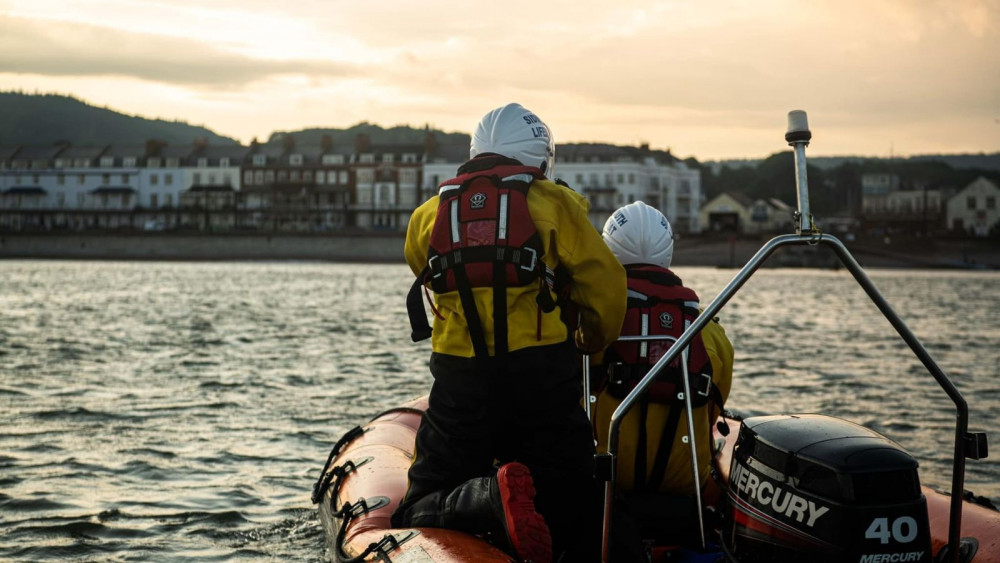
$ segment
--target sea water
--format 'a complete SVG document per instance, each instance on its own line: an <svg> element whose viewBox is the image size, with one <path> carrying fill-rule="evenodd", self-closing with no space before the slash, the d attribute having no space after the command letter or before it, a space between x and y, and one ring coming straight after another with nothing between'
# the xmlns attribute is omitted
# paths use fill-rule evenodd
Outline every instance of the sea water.
<svg viewBox="0 0 1000 563"><path fill-rule="evenodd" d="M224 263L0 261L0 560L324 560L322 529L309 496L331 446L342 433L382 410L428 392L428 343L412 344L403 300L413 277L406 266L310 263ZM919 459L922 483L949 491L955 415L953 405L845 270L769 269L760 271L718 315L736 349L735 376L728 407L747 413L822 413L849 419L890 436ZM878 270L869 272L877 286L969 401L971 429L993 433L1000 409L1000 272ZM708 302L736 274L734 270L678 267L676 272ZM1000 464L989 459L968 463L966 489L1000 501Z"/></svg>

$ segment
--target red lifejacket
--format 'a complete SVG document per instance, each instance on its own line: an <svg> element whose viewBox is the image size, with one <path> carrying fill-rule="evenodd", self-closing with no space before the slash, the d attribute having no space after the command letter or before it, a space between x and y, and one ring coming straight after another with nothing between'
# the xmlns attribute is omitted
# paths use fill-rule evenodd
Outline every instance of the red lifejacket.
<svg viewBox="0 0 1000 563"><path fill-rule="evenodd" d="M539 308L546 313L552 311L555 305L548 290L542 243L528 209L527 194L533 180L545 177L538 168L525 166L512 159L494 155L485 155L472 160L459 169L460 175L441 184L439 188L439 205L429 241L427 267L414 284L408 304L414 340L430 337L430 331L422 311L416 319L412 304L414 290L427 282L436 294L458 291L476 356L485 359L489 353L471 288L490 286L493 290L495 356L502 357L507 353L506 287L539 283Z"/></svg>
<svg viewBox="0 0 1000 563"><path fill-rule="evenodd" d="M683 286L681 280L668 269L650 265L627 265L626 269L628 290L627 310L621 331L622 336L664 335L678 339L699 314L699 302L697 294L692 290ZM636 385L649 370L674 344L675 340L651 340L647 341L618 341L612 344L605 356L605 363L608 367L607 388L612 395L622 398ZM712 376L711 363L700 334L696 334L688 347L688 373L692 388L692 403L699 407L707 402ZM684 390L681 380L681 355L663 369L657 379L647 390L648 401L664 403L677 402L677 392Z"/></svg>

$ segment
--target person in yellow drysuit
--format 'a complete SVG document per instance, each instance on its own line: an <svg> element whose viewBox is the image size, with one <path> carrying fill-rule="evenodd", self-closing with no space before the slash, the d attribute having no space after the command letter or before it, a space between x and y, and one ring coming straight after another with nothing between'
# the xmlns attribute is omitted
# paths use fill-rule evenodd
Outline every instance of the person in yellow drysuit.
<svg viewBox="0 0 1000 563"><path fill-rule="evenodd" d="M554 148L551 131L536 115L516 103L491 110L478 125L471 142L470 160L460 167L457 179L443 183L440 192L415 210L409 222L404 254L415 275L419 316L424 315L418 296L425 282L434 290L431 371L434 378L427 410L417 433L415 457L408 473L409 489L391 518L394 527L447 527L492 537L496 543L524 560L592 561L599 557L600 489L593 476L593 432L581 406L582 386L577 374L578 352L597 353L618 337L626 303L625 271L588 220L588 203L582 195L552 181ZM499 251L525 270L564 271L570 280L568 290L580 323L574 330L562 305L554 308L540 296L549 294L545 280L502 286L505 310L497 310L496 280L493 262L487 270L470 261L480 246ZM499 241L517 231L538 232L532 250L503 248ZM464 221L465 214L487 213L488 230ZM422 333L408 298L415 339ZM526 201L527 214L516 211L516 201ZM522 200L504 189L527 190ZM449 208L453 189L462 193ZM490 205L497 198L507 198L492 211Z"/></svg>
<svg viewBox="0 0 1000 563"><path fill-rule="evenodd" d="M721 413L732 384L734 349L722 326L714 318L690 344L688 366L694 402L692 412L701 491L695 491L690 446L687 442L688 426L683 403L676 398L683 389L680 379L679 360L672 362L621 422L616 463L616 489L622 499L656 498L687 497L700 493L707 506L717 504L721 492L710 475L713 446L712 429ZM667 335L678 338L699 313L698 297L670 269L673 252L673 234L668 220L655 208L638 201L616 210L607 220L602 235L611 250L626 268L629 291L628 309L622 335ZM617 342L595 360L591 375L597 398L592 413L600 452L607 452L610 417L625 396L671 346L670 341L651 341L644 344L633 342Z"/></svg>

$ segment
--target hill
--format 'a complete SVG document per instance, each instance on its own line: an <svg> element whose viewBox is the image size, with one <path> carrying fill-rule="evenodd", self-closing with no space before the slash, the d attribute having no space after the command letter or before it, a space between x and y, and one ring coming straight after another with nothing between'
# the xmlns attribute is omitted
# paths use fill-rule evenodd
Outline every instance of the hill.
<svg viewBox="0 0 1000 563"><path fill-rule="evenodd" d="M212 145L237 145L237 140L219 135L204 127L191 125L181 121L170 121L126 115L107 108L95 107L75 98L56 94L33 95L15 92L0 92L0 145L46 145L65 140L77 146L100 146L109 144L140 145L151 139L162 140L169 144L186 145L199 138L206 138Z"/></svg>
<svg viewBox="0 0 1000 563"><path fill-rule="evenodd" d="M280 144L286 136L291 135L297 144L304 145L320 145L324 136L329 136L334 144L353 144L358 134L368 135L372 143L378 145L423 145L427 133L434 133L436 142L440 145L468 145L470 141L470 135L463 133L447 133L427 127L421 128L415 128L403 125L386 128L366 122L362 122L345 129L323 128L312 128L295 131L280 131L272 133L268 140L268 144Z"/></svg>
<svg viewBox="0 0 1000 563"><path fill-rule="evenodd" d="M995 153L947 154L933 154L891 158L856 156L815 156L807 155L809 164L824 170L834 169L846 164L864 165L887 168L891 165L934 162L939 163L944 163L957 170L984 170L1000 172L1000 152ZM701 163L716 173L724 167L735 169L746 167L755 168L766 159L728 159L726 160L708 160Z"/></svg>

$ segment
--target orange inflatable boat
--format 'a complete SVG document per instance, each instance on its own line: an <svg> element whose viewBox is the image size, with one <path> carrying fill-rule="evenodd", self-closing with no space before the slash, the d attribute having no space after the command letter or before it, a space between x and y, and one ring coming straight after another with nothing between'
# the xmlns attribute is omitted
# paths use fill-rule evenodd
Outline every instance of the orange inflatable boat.
<svg viewBox="0 0 1000 563"><path fill-rule="evenodd" d="M349 431L334 447L314 491L326 537L329 559L336 562L380 561L407 562L512 562L512 557L475 536L447 529L392 529L389 518L406 491L407 471L412 459L415 435L427 400L423 398L379 414L366 424ZM969 502L964 502L962 523L963 561L1000 562L1000 512ZM950 497L924 487L920 491L926 502L930 553L915 555L919 550L904 551L895 558L874 553L849 560L878 562L903 561L937 561L942 548L947 544ZM745 495L740 499L740 488L729 486L732 468L739 467L739 479L748 474L741 464L734 464L735 445L743 430L739 421L729 419L729 432L724 437L717 429L716 438L719 449L714 463L724 489L729 488L730 498L719 510L725 514L759 513ZM764 514L757 514L761 518L754 524L743 518L756 533L781 540L793 534L794 530L782 530L782 523ZM875 526L868 535L887 534L891 542L894 523L887 519L885 531ZM913 532L904 525L896 525L896 535L905 538ZM678 551L670 561L692 560L689 552ZM786 506L795 502L795 498L787 495ZM787 419L795 417L756 417L766 419ZM758 423L757 439L763 434ZM754 466L754 459L750 459L745 465ZM725 556L721 550L715 552L718 557Z"/></svg>

